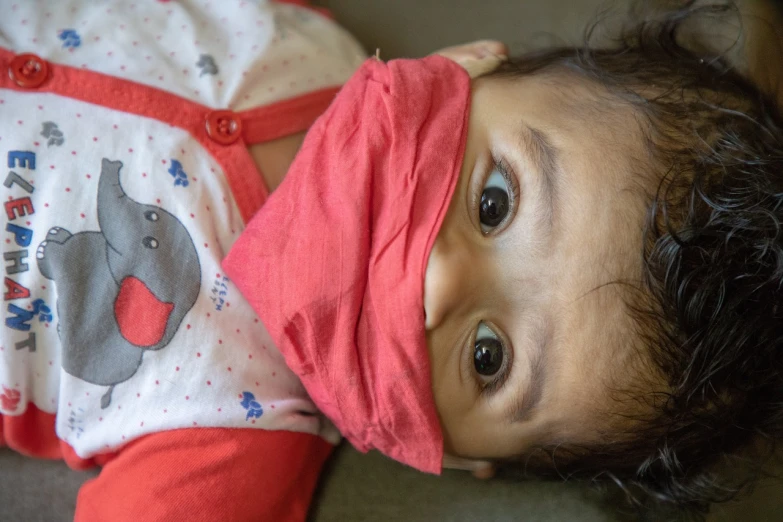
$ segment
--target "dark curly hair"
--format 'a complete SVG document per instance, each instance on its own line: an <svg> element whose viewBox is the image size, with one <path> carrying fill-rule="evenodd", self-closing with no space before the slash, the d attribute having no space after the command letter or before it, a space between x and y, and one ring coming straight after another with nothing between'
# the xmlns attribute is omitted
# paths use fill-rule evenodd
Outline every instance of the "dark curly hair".
<svg viewBox="0 0 783 522"><path fill-rule="evenodd" d="M747 448L766 448L770 456L775 439L783 434L783 121L776 103L728 62L728 50L710 50L713 46L698 37L698 23L739 14L733 3L705 4L681 0L679 7L668 11L636 10L642 21L624 29L610 47L591 48L597 24L589 29L583 46L546 49L511 60L493 74L498 78L547 73L567 80L577 74L601 86L634 108L653 166L644 174L654 176L656 189L644 195L648 210L644 239L640 252L643 274L641 282L618 282L630 288L626 299L648 367L667 384L664 391L642 392L643 385L625 393L625 399L646 405L647 414L633 417L624 433L607 433L606 443L576 446L565 443L538 448L523 459L530 469L563 477L582 477L614 483L639 506L665 505L701 518L712 502L727 500L750 486L754 473L724 475L715 466L731 455L747 455Z"/></svg>

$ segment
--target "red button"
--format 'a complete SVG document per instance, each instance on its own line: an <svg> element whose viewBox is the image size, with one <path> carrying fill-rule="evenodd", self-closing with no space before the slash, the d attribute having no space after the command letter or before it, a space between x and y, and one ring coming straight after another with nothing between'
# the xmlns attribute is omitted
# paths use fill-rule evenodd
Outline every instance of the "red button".
<svg viewBox="0 0 783 522"><path fill-rule="evenodd" d="M208 114L206 121L206 129L209 136L216 142L225 145L229 145L237 141L241 136L242 126L241 121L232 111L214 111Z"/></svg>
<svg viewBox="0 0 783 522"><path fill-rule="evenodd" d="M9 69L9 75L19 86L27 88L36 88L42 85L48 79L49 70L47 62L33 54L28 53L16 56L11 62Z"/></svg>

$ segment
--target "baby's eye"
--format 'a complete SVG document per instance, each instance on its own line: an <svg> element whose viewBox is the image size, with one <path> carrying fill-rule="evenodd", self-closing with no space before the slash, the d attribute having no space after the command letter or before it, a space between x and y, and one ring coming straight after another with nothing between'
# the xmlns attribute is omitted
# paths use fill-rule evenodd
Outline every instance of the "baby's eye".
<svg viewBox="0 0 783 522"><path fill-rule="evenodd" d="M486 181L482 192L479 209L479 215L482 232L487 233L491 231L503 222L509 213L510 191L507 183L506 178L496 165Z"/></svg>
<svg viewBox="0 0 783 522"><path fill-rule="evenodd" d="M479 325L474 346L474 367L479 375L490 377L498 373L503 366L504 354L503 344L498 337L485 323L481 322Z"/></svg>

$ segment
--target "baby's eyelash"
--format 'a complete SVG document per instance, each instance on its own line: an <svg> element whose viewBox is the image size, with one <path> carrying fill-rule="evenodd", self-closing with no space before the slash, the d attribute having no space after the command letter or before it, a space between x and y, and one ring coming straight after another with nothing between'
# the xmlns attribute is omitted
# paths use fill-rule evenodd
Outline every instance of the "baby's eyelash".
<svg viewBox="0 0 783 522"><path fill-rule="evenodd" d="M513 220L517 212L520 201L520 184L510 164L502 157L492 154L490 159L489 166L482 174L477 183L467 192L470 196L469 203L469 209L471 213L471 220L477 219L477 227L484 236L489 237L502 233ZM508 195L506 214L501 222L486 225L481 221L479 209L483 203L483 196L484 190L491 183L492 187L501 188L500 182L503 186L502 190ZM498 178L502 179L501 183Z"/></svg>
<svg viewBox="0 0 783 522"><path fill-rule="evenodd" d="M503 368L498 373L496 377L491 381L482 385L483 384L479 384L481 387L481 396L491 396L501 389L507 380L510 374L511 363L510 359L512 358L511 351L507 345L503 341L504 359Z"/></svg>
<svg viewBox="0 0 783 522"><path fill-rule="evenodd" d="M503 176L510 191L511 200L517 205L521 192L518 180L513 170L506 160L501 157L497 158L493 156L493 162L494 166L501 174Z"/></svg>

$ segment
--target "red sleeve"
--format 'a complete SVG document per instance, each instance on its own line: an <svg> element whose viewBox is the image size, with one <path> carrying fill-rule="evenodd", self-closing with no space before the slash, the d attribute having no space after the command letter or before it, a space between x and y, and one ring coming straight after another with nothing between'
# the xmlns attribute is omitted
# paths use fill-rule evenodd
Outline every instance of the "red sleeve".
<svg viewBox="0 0 783 522"><path fill-rule="evenodd" d="M116 457L106 464L98 477L88 482L81 488L77 502L75 522L106 521L121 522L186 520L190 522L241 521L301 522L305 520L316 482L322 466L333 446L317 436L295 432L240 429L205 429L176 430L146 436L127 445Z"/></svg>

